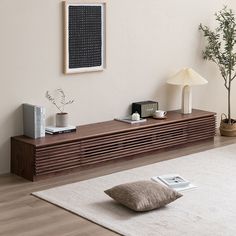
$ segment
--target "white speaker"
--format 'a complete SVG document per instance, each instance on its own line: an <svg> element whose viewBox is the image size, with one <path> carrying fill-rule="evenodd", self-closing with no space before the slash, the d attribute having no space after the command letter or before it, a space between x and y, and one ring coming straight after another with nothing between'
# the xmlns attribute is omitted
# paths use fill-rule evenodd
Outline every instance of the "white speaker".
<svg viewBox="0 0 236 236"><path fill-rule="evenodd" d="M44 137L45 135L45 122L46 110L44 107L40 106L33 105L29 104L23 104L23 123L24 135L35 139L37 138Z"/></svg>

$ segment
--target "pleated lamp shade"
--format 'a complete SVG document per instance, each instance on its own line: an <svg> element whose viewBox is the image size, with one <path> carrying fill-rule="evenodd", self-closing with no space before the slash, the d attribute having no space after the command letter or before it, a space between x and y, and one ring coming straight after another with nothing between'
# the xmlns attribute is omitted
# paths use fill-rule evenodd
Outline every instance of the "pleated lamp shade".
<svg viewBox="0 0 236 236"><path fill-rule="evenodd" d="M189 86L202 85L207 83L209 82L205 79L195 71L193 69L189 68L183 68L178 72L167 80L168 85L169 84L178 85L184 85L182 86L189 85Z"/></svg>

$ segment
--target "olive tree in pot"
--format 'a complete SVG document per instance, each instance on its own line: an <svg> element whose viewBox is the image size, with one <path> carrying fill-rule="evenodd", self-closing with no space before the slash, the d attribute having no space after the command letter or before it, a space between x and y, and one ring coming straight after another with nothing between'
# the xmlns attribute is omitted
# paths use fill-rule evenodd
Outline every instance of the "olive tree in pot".
<svg viewBox="0 0 236 236"><path fill-rule="evenodd" d="M70 100L66 101L66 97L64 91L61 89L56 89L53 94L53 95L49 93L49 91L46 92L46 98L56 106L56 107L60 112L56 114L56 126L59 127L64 127L68 126L68 113L64 112L64 109L66 105L71 104L75 101L74 100Z"/></svg>
<svg viewBox="0 0 236 236"><path fill-rule="evenodd" d="M203 58L210 61L214 62L218 67L224 82L224 85L227 90L228 99L228 115L222 114L221 119L220 129L221 135L228 136L236 136L236 120L232 119L231 114L231 90L232 82L236 77L236 71L235 73L236 65L236 53L235 49L236 41L236 27L235 16L232 10L225 6L222 10L215 14L216 20L218 25L214 31L210 30L210 28L201 24L200 23L199 30L203 32L203 34L207 41L207 44L203 53Z"/></svg>

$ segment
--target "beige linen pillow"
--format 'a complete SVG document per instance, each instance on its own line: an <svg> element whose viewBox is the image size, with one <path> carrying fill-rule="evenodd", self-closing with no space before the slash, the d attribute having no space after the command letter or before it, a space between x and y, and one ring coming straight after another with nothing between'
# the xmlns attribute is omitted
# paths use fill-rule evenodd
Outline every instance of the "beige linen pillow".
<svg viewBox="0 0 236 236"><path fill-rule="evenodd" d="M118 185L110 189L104 191L106 194L118 202L135 211L147 211L162 207L171 202L182 196L182 195L174 190L163 185L159 183L150 181L139 181L135 182L127 183Z"/></svg>

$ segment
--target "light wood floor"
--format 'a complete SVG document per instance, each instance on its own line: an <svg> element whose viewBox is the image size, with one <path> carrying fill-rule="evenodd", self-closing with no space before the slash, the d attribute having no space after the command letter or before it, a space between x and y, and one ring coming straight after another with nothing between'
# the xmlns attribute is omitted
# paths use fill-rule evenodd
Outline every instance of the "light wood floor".
<svg viewBox="0 0 236 236"><path fill-rule="evenodd" d="M64 210L51 204L30 195L31 192L37 191L65 184L79 181L112 173L165 160L179 157L183 155L189 154L211 149L216 147L228 145L236 142L236 138L221 137L217 135L214 141L206 141L193 144L189 146L169 149L158 153L137 158L134 158L126 160L121 160L101 166L71 174L40 181L38 182L30 182L16 176L10 174L2 175L0 177L0 236L37 236L41 235L48 236L81 236L79 235L88 236L112 236L117 234L78 216Z"/></svg>

